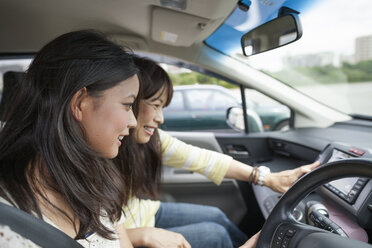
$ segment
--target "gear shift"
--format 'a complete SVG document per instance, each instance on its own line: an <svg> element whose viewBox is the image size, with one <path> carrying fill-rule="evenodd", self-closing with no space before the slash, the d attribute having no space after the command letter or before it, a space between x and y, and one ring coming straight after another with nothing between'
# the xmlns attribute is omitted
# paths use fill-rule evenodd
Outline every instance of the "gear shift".
<svg viewBox="0 0 372 248"><path fill-rule="evenodd" d="M344 237L349 237L348 236L340 226L339 226L334 222L328 218L329 214L327 209L324 205L319 202L315 201L310 201L306 203L306 210L307 222L312 225L317 227L340 235Z"/></svg>

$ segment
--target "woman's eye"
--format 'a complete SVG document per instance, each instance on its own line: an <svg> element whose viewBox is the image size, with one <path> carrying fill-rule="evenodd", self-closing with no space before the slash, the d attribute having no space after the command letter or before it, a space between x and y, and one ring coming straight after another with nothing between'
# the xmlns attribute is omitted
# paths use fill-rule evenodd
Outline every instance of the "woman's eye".
<svg viewBox="0 0 372 248"><path fill-rule="evenodd" d="M127 111L132 110L133 104L134 103L124 103L126 104L122 104L126 107Z"/></svg>

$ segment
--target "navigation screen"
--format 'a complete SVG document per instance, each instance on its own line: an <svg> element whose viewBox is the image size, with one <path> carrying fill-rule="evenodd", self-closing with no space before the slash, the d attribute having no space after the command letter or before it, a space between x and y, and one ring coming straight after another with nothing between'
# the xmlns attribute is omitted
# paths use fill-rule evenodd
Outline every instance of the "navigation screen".
<svg viewBox="0 0 372 248"><path fill-rule="evenodd" d="M328 162L336 161L338 160L350 158L352 158L354 157L350 155L335 149L333 149L332 155Z"/></svg>
<svg viewBox="0 0 372 248"><path fill-rule="evenodd" d="M340 179L333 181L332 180L329 184L333 186L338 189L338 190L346 195L348 195L351 190L356 182L357 182L358 178L357 177L354 177L350 178L346 178Z"/></svg>
<svg viewBox="0 0 372 248"><path fill-rule="evenodd" d="M333 181L332 180L329 184L333 186L346 195L348 195L350 191L353 187L356 182L357 182L358 178L359 177L352 177L348 178L345 178ZM353 158L354 157L350 155L335 149L334 149L331 157L329 160L329 162L345 159L349 158Z"/></svg>

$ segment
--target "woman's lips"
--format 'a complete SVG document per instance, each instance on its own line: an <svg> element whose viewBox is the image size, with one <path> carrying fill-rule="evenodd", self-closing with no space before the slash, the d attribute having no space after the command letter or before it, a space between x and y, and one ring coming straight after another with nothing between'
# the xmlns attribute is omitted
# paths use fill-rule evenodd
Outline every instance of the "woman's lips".
<svg viewBox="0 0 372 248"><path fill-rule="evenodd" d="M152 135L154 134L155 128L155 127L144 126L144 129L147 134Z"/></svg>

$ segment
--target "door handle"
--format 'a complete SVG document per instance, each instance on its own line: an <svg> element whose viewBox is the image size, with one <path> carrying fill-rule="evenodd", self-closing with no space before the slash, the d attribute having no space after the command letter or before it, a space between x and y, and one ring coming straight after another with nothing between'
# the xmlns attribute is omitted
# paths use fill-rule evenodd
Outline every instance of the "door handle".
<svg viewBox="0 0 372 248"><path fill-rule="evenodd" d="M228 154L234 156L240 156L249 157L249 153L247 149L242 145L227 145L225 146Z"/></svg>

